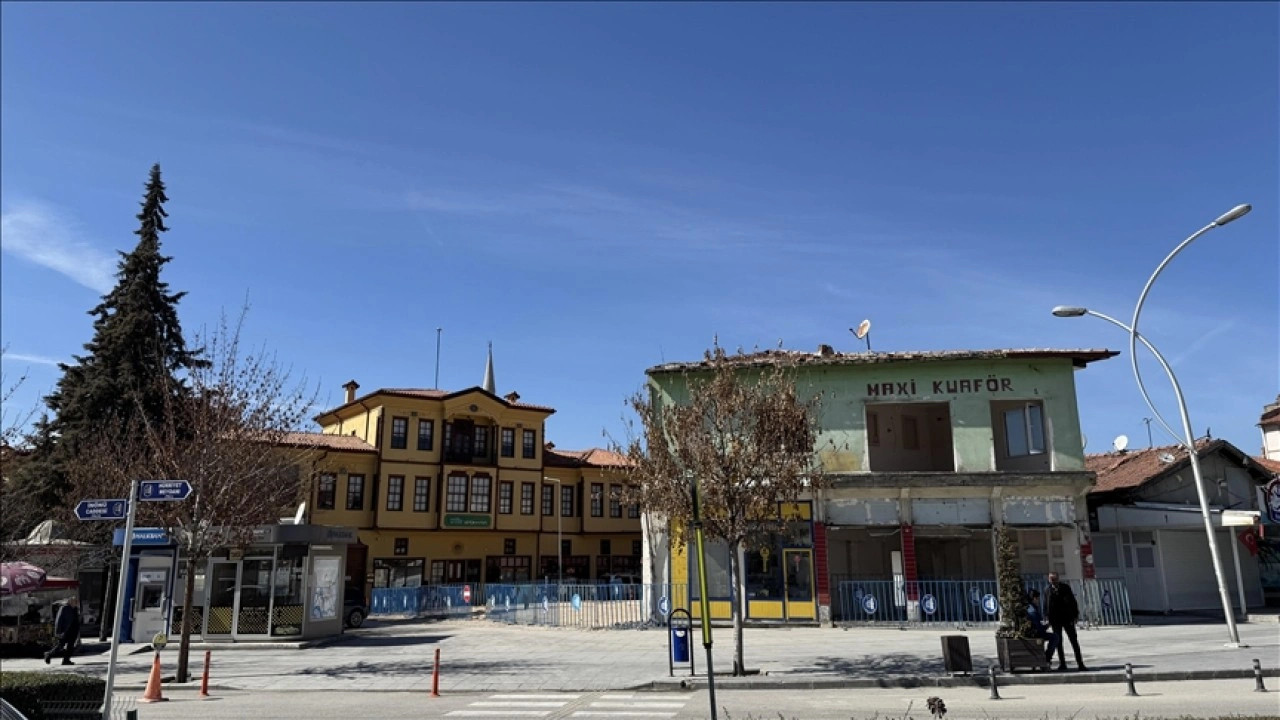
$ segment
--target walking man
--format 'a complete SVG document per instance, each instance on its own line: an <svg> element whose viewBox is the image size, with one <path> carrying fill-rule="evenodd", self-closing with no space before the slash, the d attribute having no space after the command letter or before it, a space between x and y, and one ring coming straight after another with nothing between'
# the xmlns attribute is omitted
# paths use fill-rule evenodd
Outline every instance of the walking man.
<svg viewBox="0 0 1280 720"><path fill-rule="evenodd" d="M74 665L70 658L74 652L80 633L81 621L78 609L78 601L77 597L71 597L60 608L55 616L54 633L57 642L44 656L45 663L49 664L52 657L61 651L63 659L61 665Z"/></svg>
<svg viewBox="0 0 1280 720"><path fill-rule="evenodd" d="M1045 593L1045 615L1049 622L1053 632L1057 637L1056 647L1058 658L1057 671L1066 671L1064 652L1065 639L1070 639L1078 670L1082 671L1087 670L1083 661L1077 638L1075 625L1079 615L1078 605L1072 589L1065 583L1061 583L1056 572L1048 573L1049 586Z"/></svg>

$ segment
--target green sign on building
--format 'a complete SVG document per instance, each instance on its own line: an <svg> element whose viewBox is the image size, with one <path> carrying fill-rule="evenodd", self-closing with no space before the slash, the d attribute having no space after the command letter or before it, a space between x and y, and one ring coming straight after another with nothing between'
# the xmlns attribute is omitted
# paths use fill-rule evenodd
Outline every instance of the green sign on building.
<svg viewBox="0 0 1280 720"><path fill-rule="evenodd" d="M482 514L447 514L444 516L443 527L448 528L486 528L490 527L491 521L491 516Z"/></svg>

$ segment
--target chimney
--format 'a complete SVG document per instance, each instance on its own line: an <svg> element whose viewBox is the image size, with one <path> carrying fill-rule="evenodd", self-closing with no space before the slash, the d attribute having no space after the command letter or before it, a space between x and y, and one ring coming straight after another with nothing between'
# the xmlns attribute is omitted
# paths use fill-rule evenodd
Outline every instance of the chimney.
<svg viewBox="0 0 1280 720"><path fill-rule="evenodd" d="M834 350L832 346L827 344L819 344L818 354L823 357L829 357L834 355Z"/></svg>
<svg viewBox="0 0 1280 720"><path fill-rule="evenodd" d="M504 396L504 399L509 403L513 404L519 401L521 395L514 391Z"/></svg>
<svg viewBox="0 0 1280 720"><path fill-rule="evenodd" d="M345 403L350 403L354 401L356 396L356 392L360 385L353 379L342 386L345 391Z"/></svg>

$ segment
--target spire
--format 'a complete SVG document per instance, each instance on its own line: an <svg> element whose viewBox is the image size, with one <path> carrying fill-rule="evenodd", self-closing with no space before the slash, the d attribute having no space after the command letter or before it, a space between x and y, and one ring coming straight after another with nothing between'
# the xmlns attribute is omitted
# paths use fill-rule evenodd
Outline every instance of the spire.
<svg viewBox="0 0 1280 720"><path fill-rule="evenodd" d="M492 342L488 343L488 354L482 387L486 391L496 395L496 387L494 377L494 373L492 347Z"/></svg>

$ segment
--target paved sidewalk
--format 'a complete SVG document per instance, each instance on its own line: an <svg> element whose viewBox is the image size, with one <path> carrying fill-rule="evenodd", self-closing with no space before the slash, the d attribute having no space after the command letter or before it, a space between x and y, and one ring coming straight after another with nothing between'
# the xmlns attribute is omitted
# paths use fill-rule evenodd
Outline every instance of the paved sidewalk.
<svg viewBox="0 0 1280 720"><path fill-rule="evenodd" d="M439 647L442 657L441 691L585 691L639 689L677 690L689 681L688 666L669 676L666 629L596 631L503 625L480 620L405 623L372 622L365 628L350 632L341 643L306 649L260 649L249 651L225 647L212 650L211 686L215 689L317 691L343 690L430 691L433 653ZM746 665L760 673L746 678L721 677L732 665L732 631L716 628L713 635L718 686L743 688L919 686L984 682L983 678L948 679L941 661L940 635L968 635L976 672L996 663L993 631L800 628L750 628L745 631ZM1131 663L1139 681L1252 676L1252 659L1259 658L1269 678L1280 676L1280 629L1274 624L1241 624L1241 638L1250 648L1224 648L1226 633L1222 623L1207 623L1081 630L1080 643L1090 671L1002 676L1001 683L1122 682L1124 663ZM78 656L76 668L47 667L38 659L7 659L5 670L38 669L53 672L72 671L105 676L108 653ZM145 685L152 653L120 655L117 686L138 691ZM698 675L691 684L705 684L705 653L695 630L693 651ZM176 642L161 653L164 675L172 675L176 662ZM190 661L198 683L204 655L193 651Z"/></svg>

